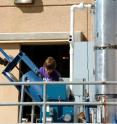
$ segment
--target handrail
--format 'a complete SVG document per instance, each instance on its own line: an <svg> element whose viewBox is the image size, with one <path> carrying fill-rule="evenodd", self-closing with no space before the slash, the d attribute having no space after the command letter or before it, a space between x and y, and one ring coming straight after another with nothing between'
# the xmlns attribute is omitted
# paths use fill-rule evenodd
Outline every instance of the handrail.
<svg viewBox="0 0 117 124"><path fill-rule="evenodd" d="M83 85L87 84L92 85L112 85L117 84L117 81L76 81L68 82L70 81L64 82L55 81L51 82L41 82L37 81L39 82L33 81L35 82L9 82L11 83L7 82L0 82L0 85L37 85L48 84L52 85L53 84L62 84L71 85L69 84L76 85Z"/></svg>
<svg viewBox="0 0 117 124"><path fill-rule="evenodd" d="M46 102L45 105L54 105L52 104L57 105L90 105L88 106L92 105L90 106L94 105L93 106L101 105L105 105L105 102L99 101L101 102L63 102L57 101L59 102ZM23 106L27 105L25 106L38 105L42 105L45 103L43 102L0 102L0 106L19 106L23 105ZM106 102L106 105L117 105L117 102Z"/></svg>
<svg viewBox="0 0 117 124"><path fill-rule="evenodd" d="M67 102L69 101L65 102L61 101L55 102L50 102L46 101L46 87L48 83L49 85L56 84L61 84L72 85L70 84L75 85L87 85L85 84L92 85L117 85L117 81L82 81L74 80L76 81L68 82L60 82L56 81L52 82L0 82L0 87L1 85L3 86L12 85L10 86L15 85L13 86L20 85L24 86L35 85L43 85L43 101L41 102L21 102L23 101L19 102L0 102L0 106L31 106L38 105L43 106L43 123L45 124L46 122L46 106L49 105L81 105L96 106L94 107L98 106L103 105L101 106L105 105L105 102L101 100L102 101L96 102ZM117 102L106 102L106 105L113 105L113 106L117 105ZM31 120L33 120L33 118L32 118L33 116L31 116Z"/></svg>

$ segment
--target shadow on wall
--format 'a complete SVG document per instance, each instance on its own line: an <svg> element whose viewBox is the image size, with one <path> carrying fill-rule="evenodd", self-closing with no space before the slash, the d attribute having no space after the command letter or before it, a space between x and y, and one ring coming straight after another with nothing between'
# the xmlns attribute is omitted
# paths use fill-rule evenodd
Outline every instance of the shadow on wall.
<svg viewBox="0 0 117 124"><path fill-rule="evenodd" d="M88 41L87 37L82 33L81 34L81 40L84 41Z"/></svg>
<svg viewBox="0 0 117 124"><path fill-rule="evenodd" d="M44 11L43 7L43 3L42 0L34 0L34 3L32 4L26 4L28 5L22 4L18 4L20 5L16 4L16 8L17 7L24 13L39 13Z"/></svg>

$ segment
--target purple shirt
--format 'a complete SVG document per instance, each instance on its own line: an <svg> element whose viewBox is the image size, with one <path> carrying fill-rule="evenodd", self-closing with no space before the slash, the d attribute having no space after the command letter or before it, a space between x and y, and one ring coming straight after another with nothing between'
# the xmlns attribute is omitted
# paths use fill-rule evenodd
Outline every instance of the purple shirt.
<svg viewBox="0 0 117 124"><path fill-rule="evenodd" d="M49 76L45 69L45 67L40 67L39 71L43 79L43 80L50 81L59 81L60 75L60 73L56 70L54 70Z"/></svg>

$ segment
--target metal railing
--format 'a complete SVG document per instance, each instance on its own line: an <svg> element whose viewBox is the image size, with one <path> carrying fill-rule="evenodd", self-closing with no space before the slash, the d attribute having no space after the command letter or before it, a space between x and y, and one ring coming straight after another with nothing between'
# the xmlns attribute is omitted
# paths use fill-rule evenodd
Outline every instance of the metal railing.
<svg viewBox="0 0 117 124"><path fill-rule="evenodd" d="M117 102L107 102L105 103L104 101L94 102L70 102L72 101L68 102L48 102L46 99L46 88L47 84L51 85L52 84L60 84L75 85L116 85L117 83L117 81L80 81L66 82L68 83L64 82L60 82L56 81L58 82L9 82L11 83L7 82L9 83L4 82L0 83L0 86L7 86L9 85L11 86L15 85L13 86L21 85L23 87L22 90L21 97L22 97L24 90L24 87L28 85L43 85L43 101L41 102L23 102L23 98L20 102L0 102L0 106L32 106L33 110L32 108L32 114L34 114L34 106L37 105L42 105L43 107L43 123L46 124L47 124L46 121L46 106L49 105L91 105L96 106L103 105L107 104L105 105L117 105ZM31 123L33 123L33 115L31 118ZM21 119L21 115L19 115L20 117ZM19 113L22 114L22 112ZM21 109L20 111L22 111Z"/></svg>

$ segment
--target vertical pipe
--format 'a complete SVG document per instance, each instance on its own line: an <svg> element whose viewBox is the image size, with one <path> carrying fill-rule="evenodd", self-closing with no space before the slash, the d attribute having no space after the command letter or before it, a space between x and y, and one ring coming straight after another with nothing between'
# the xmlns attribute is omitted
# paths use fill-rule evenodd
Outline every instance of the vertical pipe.
<svg viewBox="0 0 117 124"><path fill-rule="evenodd" d="M95 76L96 81L117 81L117 40L116 35L117 29L116 25L117 21L117 0L96 0L96 33L95 52L95 58L96 72L96 78ZM106 100L103 98L107 98L107 101L113 101L117 100L115 98L117 94L117 86L115 85L102 85L97 87L97 94L102 100L102 101ZM105 108L103 107L103 111L102 113L104 117L104 119L103 117L104 122L111 123L113 122L113 118L116 114L116 106L109 106L111 107L106 107L107 110L104 110ZM105 114L104 116L104 111L106 111ZM117 121L117 116L116 119Z"/></svg>
<svg viewBox="0 0 117 124"><path fill-rule="evenodd" d="M73 74L74 70L73 66L74 60L73 62L74 58L74 6L75 5L71 6L70 11L70 38L69 36L70 40L69 38L70 48L70 81L73 81Z"/></svg>
<svg viewBox="0 0 117 124"><path fill-rule="evenodd" d="M19 123L23 122L22 121L22 117L23 107L24 106L20 105L19 112ZM24 98L24 87L26 86L22 85L21 92L20 102L23 102Z"/></svg>
<svg viewBox="0 0 117 124"><path fill-rule="evenodd" d="M75 42L74 33L74 26L75 20L74 19L74 15L77 9L78 10L86 8L90 8L91 6L91 4L87 4L81 3L77 5L72 5L70 9L70 34L69 38L70 48L70 81L73 81L74 73L74 66L73 68L74 60L74 40Z"/></svg>
<svg viewBox="0 0 117 124"><path fill-rule="evenodd" d="M46 83L44 83L43 88L43 103L44 101L43 108L43 124L47 123L46 122Z"/></svg>
<svg viewBox="0 0 117 124"><path fill-rule="evenodd" d="M31 123L35 122L34 121L34 111L35 107L36 106L32 105L31 114Z"/></svg>

